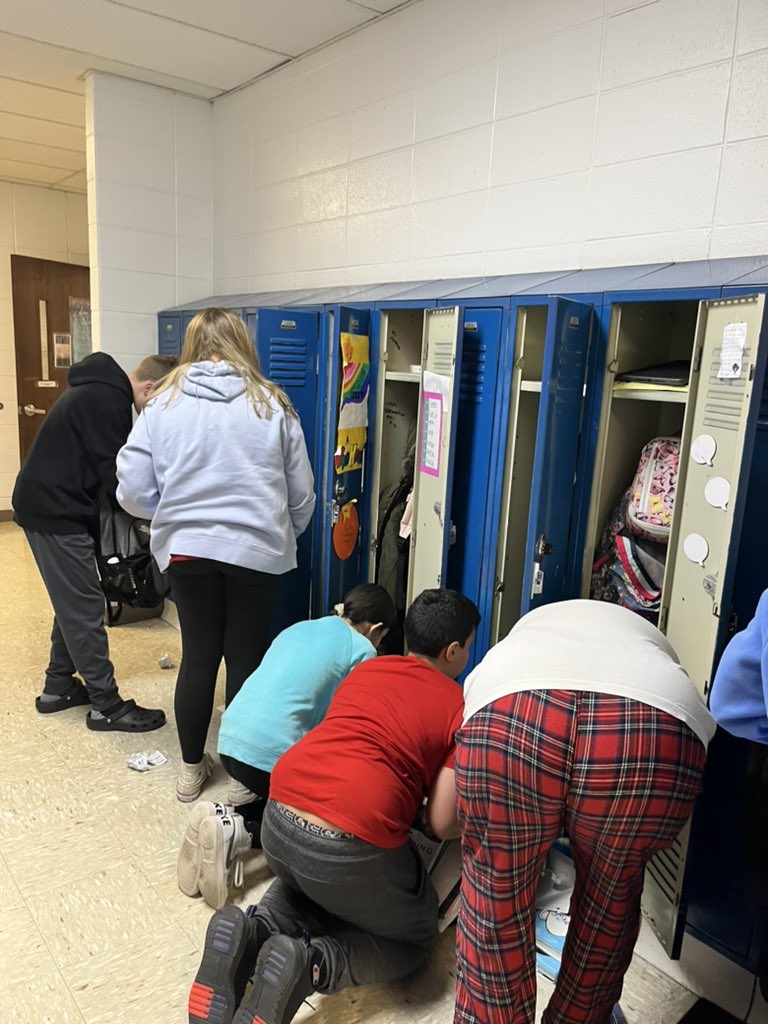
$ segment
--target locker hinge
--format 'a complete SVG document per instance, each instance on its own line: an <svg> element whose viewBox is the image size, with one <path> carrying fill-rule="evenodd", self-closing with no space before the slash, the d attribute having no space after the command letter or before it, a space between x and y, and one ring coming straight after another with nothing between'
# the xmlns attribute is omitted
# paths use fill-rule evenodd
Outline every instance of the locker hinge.
<svg viewBox="0 0 768 1024"><path fill-rule="evenodd" d="M612 359L607 365L607 370L612 373L616 373L618 370L619 364L617 359Z"/></svg>
<svg viewBox="0 0 768 1024"><path fill-rule="evenodd" d="M702 348L698 347L694 353L693 357L692 368L692 372L698 372L700 368L701 362L702 352Z"/></svg>
<svg viewBox="0 0 768 1024"><path fill-rule="evenodd" d="M658 627L661 632L665 631L667 624L669 606L662 606L660 611Z"/></svg>
<svg viewBox="0 0 768 1024"><path fill-rule="evenodd" d="M521 356L516 357L513 363L513 367L516 369L522 369L524 366L524 356L520 355Z"/></svg>

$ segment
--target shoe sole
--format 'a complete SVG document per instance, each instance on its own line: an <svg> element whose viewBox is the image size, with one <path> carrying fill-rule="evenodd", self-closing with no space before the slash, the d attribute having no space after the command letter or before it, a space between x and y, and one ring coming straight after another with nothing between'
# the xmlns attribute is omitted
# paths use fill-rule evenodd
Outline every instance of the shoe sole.
<svg viewBox="0 0 768 1024"><path fill-rule="evenodd" d="M307 968L306 960L294 941L282 936L274 936L263 945L257 961L251 991L247 999L243 1002L233 1024L285 1024L292 1019L306 996L316 991L308 986L304 992L296 993L296 987Z"/></svg>
<svg viewBox="0 0 768 1024"><path fill-rule="evenodd" d="M228 907L217 912L210 921L207 929L203 956L188 998L188 1024L231 1024L237 1007L234 985L236 973L247 944L248 933L247 920L240 908Z"/></svg>
<svg viewBox="0 0 768 1024"><path fill-rule="evenodd" d="M192 809L177 860L177 879L179 888L182 893L190 897L194 897L200 894L199 884L200 862L199 829L201 824L207 817L220 816L215 810L216 806L221 806L213 802L207 802L207 813L201 816L197 816L197 809ZM229 805L223 805L225 809L224 814L230 814L234 812L234 808ZM201 807L206 805L197 805Z"/></svg>
<svg viewBox="0 0 768 1024"><path fill-rule="evenodd" d="M206 903L215 909L223 908L228 898L228 869L226 863L227 843L221 841L224 835L218 826L220 819L211 817L204 820L201 824L198 836L200 855L200 864L198 882L199 889ZM207 825L210 820L213 824Z"/></svg>

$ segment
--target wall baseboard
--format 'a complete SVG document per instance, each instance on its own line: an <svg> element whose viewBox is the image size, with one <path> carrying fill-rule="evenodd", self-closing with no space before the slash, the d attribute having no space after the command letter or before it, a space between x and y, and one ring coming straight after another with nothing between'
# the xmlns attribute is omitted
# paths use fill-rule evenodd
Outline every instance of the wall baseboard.
<svg viewBox="0 0 768 1024"><path fill-rule="evenodd" d="M0 509L0 522L8 522L13 521L13 509Z"/></svg>

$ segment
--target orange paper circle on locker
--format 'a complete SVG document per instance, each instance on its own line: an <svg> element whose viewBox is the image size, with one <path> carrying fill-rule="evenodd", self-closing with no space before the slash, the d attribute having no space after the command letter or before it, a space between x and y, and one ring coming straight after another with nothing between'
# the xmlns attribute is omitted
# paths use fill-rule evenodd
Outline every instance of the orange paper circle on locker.
<svg viewBox="0 0 768 1024"><path fill-rule="evenodd" d="M333 528L332 540L335 553L340 560L346 560L351 556L357 543L359 527L359 521L355 501L350 501L339 509L339 518Z"/></svg>

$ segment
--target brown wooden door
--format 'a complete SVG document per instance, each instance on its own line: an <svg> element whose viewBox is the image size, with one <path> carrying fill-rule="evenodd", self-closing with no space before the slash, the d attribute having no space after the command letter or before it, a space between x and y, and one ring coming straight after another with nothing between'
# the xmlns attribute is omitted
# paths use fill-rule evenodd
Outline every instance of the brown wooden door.
<svg viewBox="0 0 768 1024"><path fill-rule="evenodd" d="M66 387L69 366L90 351L90 272L88 267L16 255L11 255L20 447L20 455L23 460L45 415Z"/></svg>

